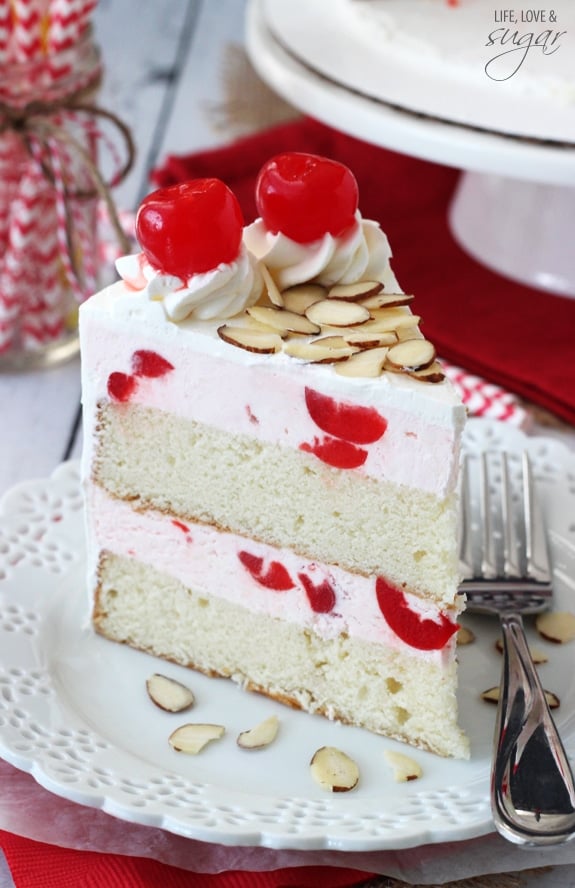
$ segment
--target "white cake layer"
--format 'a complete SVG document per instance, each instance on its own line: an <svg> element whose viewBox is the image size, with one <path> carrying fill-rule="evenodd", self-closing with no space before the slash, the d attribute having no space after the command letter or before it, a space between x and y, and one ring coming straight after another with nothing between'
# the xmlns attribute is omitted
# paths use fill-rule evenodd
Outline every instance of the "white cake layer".
<svg viewBox="0 0 575 888"><path fill-rule="evenodd" d="M385 431L377 440L358 445L366 454L365 463L351 473L404 485L444 497L453 490L458 467L460 436L466 413L449 383L422 384L400 374L387 373L376 379L351 379L337 375L332 366L306 364L285 355L256 355L222 341L216 334L218 322L183 322L177 325L166 320L163 306L128 290L122 282L92 297L80 310L83 360L83 395L85 410L85 471L91 465L96 405L108 396L108 382L112 373L130 374L133 354L139 350L150 350L169 360L174 369L159 378L138 378L128 403L158 408L226 432L250 437L255 442L291 449L314 445L329 436L315 423L306 404L306 388L335 399L338 405L355 403L374 410L388 423Z"/></svg>
<svg viewBox="0 0 575 888"><path fill-rule="evenodd" d="M468 757L468 742L456 724L455 661L445 667L395 647L389 649L345 635L323 639L303 626L256 613L224 599L204 595L142 562L109 554L101 560L94 617L97 630L108 637L205 672L229 677L248 688L260 691L292 705L367 728L447 756Z"/></svg>
<svg viewBox="0 0 575 888"><path fill-rule="evenodd" d="M359 640L409 652L415 658L446 665L453 656L455 635L436 644L431 638L434 630L441 625L441 611L437 605L404 593L403 600L421 627L429 626L426 643L436 648L421 649L421 638L400 637L388 621L393 624L393 616L380 608L376 591L376 578L352 574L336 566L306 559L289 549L274 548L236 534L220 531L208 525L184 522L155 510L135 511L131 504L111 497L95 485L90 484L86 492L90 518L90 567L95 579L101 551L138 560L191 588L199 595L212 596L246 608L255 613L296 624L327 640L343 633ZM454 624L458 614L451 611L446 617ZM389 595L387 606L397 612ZM261 559L261 566L254 564L255 559ZM274 584L274 571L280 574Z"/></svg>
<svg viewBox="0 0 575 888"><path fill-rule="evenodd" d="M130 501L137 509L156 508L183 521L196 520L279 547L290 548L309 560L316 560L369 576L383 576L401 588L452 607L458 581L458 564L455 550L456 512L454 495L442 501L428 493L375 480L353 471L336 471L305 452L254 442L251 437L231 434L154 409L128 404L119 405L103 405L98 414L98 444L91 472L93 480L116 497Z"/></svg>

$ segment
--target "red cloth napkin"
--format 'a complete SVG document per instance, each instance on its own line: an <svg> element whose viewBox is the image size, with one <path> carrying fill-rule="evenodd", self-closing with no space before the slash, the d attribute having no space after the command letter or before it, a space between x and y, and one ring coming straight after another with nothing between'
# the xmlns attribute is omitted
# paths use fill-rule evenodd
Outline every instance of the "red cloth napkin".
<svg viewBox="0 0 575 888"><path fill-rule="evenodd" d="M252 135L225 147L186 156L170 156L152 175L156 185L173 184L191 177L221 177L237 194L247 223L255 218L254 185L258 169L273 154L287 150L310 151L347 163L358 179L362 216L378 220L389 237L394 254L393 267L403 288L416 294L416 313L423 315L425 332L443 358L550 410L567 421L575 424L575 299L556 296L509 281L476 262L457 245L448 228L446 212L458 180L459 171L390 151L358 140L305 118Z"/></svg>
<svg viewBox="0 0 575 888"><path fill-rule="evenodd" d="M16 888L105 888L198 888L346 888L359 885L372 875L349 869L317 866L288 868L269 872L247 872L235 871L209 875L190 872L148 859L109 854L72 850L29 840L0 830L0 844L8 862Z"/></svg>

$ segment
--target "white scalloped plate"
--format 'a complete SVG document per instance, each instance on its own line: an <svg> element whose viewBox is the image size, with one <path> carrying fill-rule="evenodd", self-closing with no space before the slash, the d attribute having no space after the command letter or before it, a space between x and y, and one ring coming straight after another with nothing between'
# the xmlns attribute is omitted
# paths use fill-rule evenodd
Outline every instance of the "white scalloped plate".
<svg viewBox="0 0 575 888"><path fill-rule="evenodd" d="M156 826L195 839L232 845L258 845L279 849L385 850L475 837L492 831L488 797L489 767L494 710L477 698L481 691L499 681L500 658L492 649L497 627L490 622L465 618L477 628L478 642L460 650L460 704L462 721L473 742L470 762L445 760L417 750L410 753L423 764L423 778L404 784L395 783L382 755L385 748L406 748L370 733L285 708L260 696L244 693L227 680L211 679L166 663L160 670L185 680L196 691L198 720L225 724L227 735L195 757L184 757L168 748L167 736L183 718L158 711L147 699L144 680L158 668L158 660L95 636L88 625L88 603L84 585L82 504L77 464L62 465L50 479L23 483L5 496L0 511L0 756L30 774L46 789L78 803L102 809L124 820ZM559 608L575 610L575 455L556 441L532 438L496 422L471 419L466 434L466 449L501 448L530 451L547 512ZM569 754L575 754L575 687L572 681L575 646L548 646L550 662L541 668L543 683L558 694L562 703L555 716ZM314 750L325 743L341 747L356 759L361 769L361 784L352 793L328 795L311 781L307 764ZM235 735L275 711L281 720L281 734L271 747L251 754L237 748Z"/></svg>

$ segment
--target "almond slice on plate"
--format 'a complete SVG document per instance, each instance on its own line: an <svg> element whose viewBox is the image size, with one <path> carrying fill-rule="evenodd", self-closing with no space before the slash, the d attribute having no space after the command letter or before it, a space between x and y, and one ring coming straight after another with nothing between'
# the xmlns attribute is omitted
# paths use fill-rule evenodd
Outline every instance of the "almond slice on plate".
<svg viewBox="0 0 575 888"><path fill-rule="evenodd" d="M499 686L495 686L481 693L481 698L487 702L495 703L499 702L500 690ZM548 690L544 690L544 694L548 705L550 709L557 709L560 705L560 701L556 694Z"/></svg>
<svg viewBox="0 0 575 888"><path fill-rule="evenodd" d="M413 294L393 293L387 293L381 292L379 293L361 300L363 301L360 303L369 309L375 309L401 306L409 304L414 298Z"/></svg>
<svg viewBox="0 0 575 888"><path fill-rule="evenodd" d="M222 725L212 724L190 723L181 726L174 731L172 733L168 739L170 746L176 751L194 755L198 753L210 742L221 738L225 734L225 729Z"/></svg>
<svg viewBox="0 0 575 888"><path fill-rule="evenodd" d="M255 305L246 310L248 315L259 322L278 331L280 335L290 333L306 335L313 335L320 332L320 327L309 320L304 316L286 310L282 308L273 308Z"/></svg>
<svg viewBox="0 0 575 888"><path fill-rule="evenodd" d="M436 355L435 348L432 343L425 339L415 339L403 341L389 348L386 361L387 366L393 369L414 371L427 368L435 361Z"/></svg>
<svg viewBox="0 0 575 888"><path fill-rule="evenodd" d="M146 682L146 688L148 695L154 704L166 712L177 713L190 709L194 704L195 700L193 692L186 686L180 682L176 680L159 673L155 673L148 678Z"/></svg>
<svg viewBox="0 0 575 888"><path fill-rule="evenodd" d="M575 637L575 615L569 612L565 612L552 611L538 615L535 622L535 626L538 633L546 640L558 644L563 644L572 641Z"/></svg>
<svg viewBox="0 0 575 888"><path fill-rule="evenodd" d="M309 363L330 363L344 361L349 357L359 351L358 347L345 344L342 348L336 343L335 347L329 344L329 340L337 340L337 337L325 337L323 341L328 343L322 346L322 339L313 340L308 342L295 339L289 340L284 344L284 352L290 356L301 359Z"/></svg>
<svg viewBox="0 0 575 888"><path fill-rule="evenodd" d="M273 715L250 729L240 733L237 738L237 744L240 748L252 750L253 749L260 749L270 745L275 739L278 733L279 727L279 722L277 716Z"/></svg>
<svg viewBox="0 0 575 888"><path fill-rule="evenodd" d="M319 325L327 325L337 327L361 325L370 319L370 313L368 309L356 303L339 300L324 299L309 306L304 315L312 322Z"/></svg>
<svg viewBox="0 0 575 888"><path fill-rule="evenodd" d="M474 632L468 627L460 625L456 637L456 642L458 646L464 646L474 642L476 637Z"/></svg>
<svg viewBox="0 0 575 888"><path fill-rule="evenodd" d="M310 770L313 778L320 787L331 792L345 792L354 788L359 780L359 770L355 761L342 751L334 747L325 746L318 749L313 756L310 763Z"/></svg>
<svg viewBox="0 0 575 888"><path fill-rule="evenodd" d="M388 350L387 346L379 348L365 349L350 357L343 363L338 363L334 368L336 373L345 377L368 378L375 378L382 375L385 359Z"/></svg>
<svg viewBox="0 0 575 888"><path fill-rule="evenodd" d="M418 762L403 753L392 750L384 750L384 756L389 765L393 768L394 778L396 782L405 782L414 780L420 778L423 772L421 767Z"/></svg>
<svg viewBox="0 0 575 888"><path fill-rule="evenodd" d="M298 314L304 314L308 307L326 297L326 289L322 286L318 284L301 284L286 289L281 293L285 309Z"/></svg>
<svg viewBox="0 0 575 888"><path fill-rule="evenodd" d="M534 664L537 665L541 665L547 663L549 659L546 653L541 649L534 646L528 645L530 654ZM495 647L498 652L502 654L504 650L503 640L500 638L495 641Z"/></svg>
<svg viewBox="0 0 575 888"><path fill-rule="evenodd" d="M327 294L327 298L332 299L339 299L345 301L359 301L379 293L383 288L383 283L378 281L360 281L347 284L339 284L332 286Z"/></svg>
<svg viewBox="0 0 575 888"><path fill-rule="evenodd" d="M272 304L278 307L283 307L284 303L281 293L274 280L268 268L263 262L258 262L259 266L268 296Z"/></svg>
<svg viewBox="0 0 575 888"><path fill-rule="evenodd" d="M228 343L236 346L253 353L266 354L272 354L280 351L282 347L282 340L278 333L256 330L245 327L229 325L224 325L218 328L217 333L222 340Z"/></svg>

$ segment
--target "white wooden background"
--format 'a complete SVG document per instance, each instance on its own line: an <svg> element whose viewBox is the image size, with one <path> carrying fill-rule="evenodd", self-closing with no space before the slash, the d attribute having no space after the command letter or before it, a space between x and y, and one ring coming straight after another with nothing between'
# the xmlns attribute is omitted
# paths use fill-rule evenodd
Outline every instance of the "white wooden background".
<svg viewBox="0 0 575 888"><path fill-rule="evenodd" d="M120 115L132 128L138 152L135 166L128 178L115 192L120 209L134 210L142 196L149 190L148 173L167 153L183 153L220 144L235 134L222 132L214 124L213 106L225 102L222 85L224 62L231 45L242 45L245 0L100 0L95 17L96 37L102 48L106 71L101 104ZM81 443L79 358L54 369L24 373L0 373L0 495L18 481L48 475L64 458L80 456ZM551 873L522 878L522 885L542 888L568 888L575 885L575 867L562 867ZM0 888L12 888L13 884L0 855Z"/></svg>

